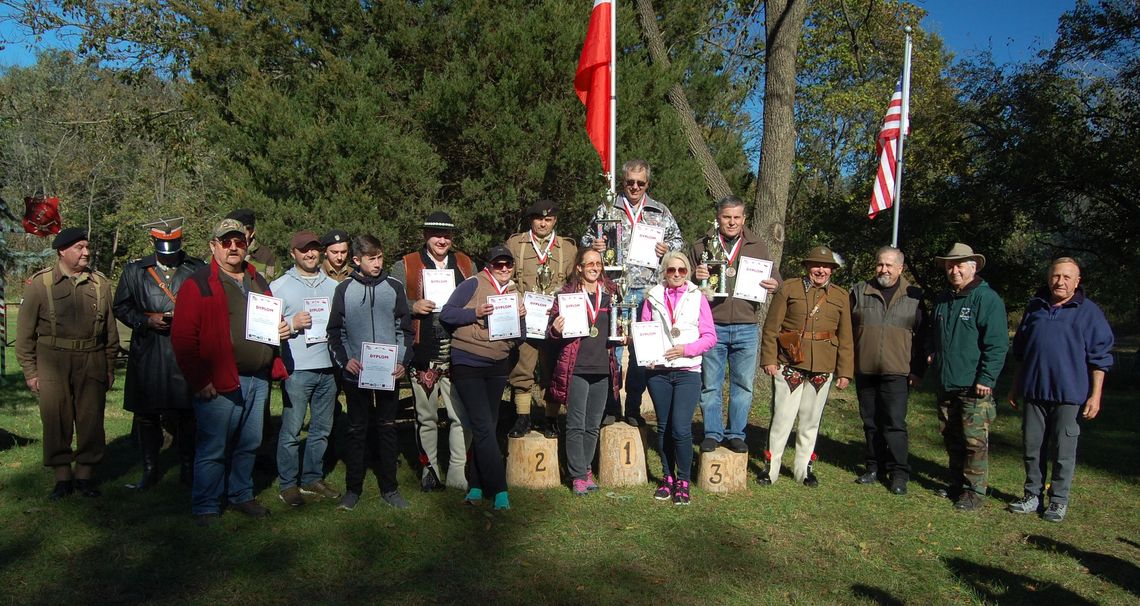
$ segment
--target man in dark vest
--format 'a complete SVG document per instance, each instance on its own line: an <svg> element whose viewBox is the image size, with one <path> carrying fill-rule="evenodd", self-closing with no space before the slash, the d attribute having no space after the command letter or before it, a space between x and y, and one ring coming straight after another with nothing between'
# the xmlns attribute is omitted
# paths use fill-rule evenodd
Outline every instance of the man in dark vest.
<svg viewBox="0 0 1140 606"><path fill-rule="evenodd" d="M921 288L911 285L901 274L905 266L903 253L897 248L883 246L877 253L875 278L855 284L850 294L855 348L856 373L855 380L865 437L866 471L855 480L859 484L871 484L889 475L891 493L898 495L906 495L910 469L908 462L908 438L906 422L908 387L918 385L927 365L922 347L926 317Z"/></svg>
<svg viewBox="0 0 1140 606"><path fill-rule="evenodd" d="M170 331L177 294L189 276L206 265L203 261L187 256L182 249L182 219L159 221L150 225L149 234L154 247L154 253L125 265L113 302L114 316L132 330L124 391L124 408L134 414L134 432L142 453L143 468L141 479L128 487L143 490L153 487L160 478L158 458L163 441L163 419L172 430L179 453L181 483L189 485L192 473L194 449L194 420L189 388L177 364L170 340Z"/></svg>

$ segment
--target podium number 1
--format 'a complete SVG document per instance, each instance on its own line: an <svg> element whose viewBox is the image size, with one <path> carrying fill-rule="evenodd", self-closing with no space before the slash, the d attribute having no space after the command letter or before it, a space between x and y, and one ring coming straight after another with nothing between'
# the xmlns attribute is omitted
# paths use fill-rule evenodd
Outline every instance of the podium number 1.
<svg viewBox="0 0 1140 606"><path fill-rule="evenodd" d="M626 441L624 445L625 457L625 465L632 465L631 456L631 447L632 445L630 441Z"/></svg>
<svg viewBox="0 0 1140 606"><path fill-rule="evenodd" d="M543 465L545 457L545 452L536 452L535 455L537 460L535 470L536 473L546 472L546 467Z"/></svg>

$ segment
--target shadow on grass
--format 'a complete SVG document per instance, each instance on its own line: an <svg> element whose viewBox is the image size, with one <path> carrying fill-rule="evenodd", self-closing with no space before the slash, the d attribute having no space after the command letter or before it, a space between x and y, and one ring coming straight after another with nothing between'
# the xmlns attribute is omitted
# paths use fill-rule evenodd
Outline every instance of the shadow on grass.
<svg viewBox="0 0 1140 606"><path fill-rule="evenodd" d="M10 432L0 427L0 453L16 447L26 446L38 442L38 440L21 436Z"/></svg>
<svg viewBox="0 0 1140 606"><path fill-rule="evenodd" d="M1064 542L1038 535L1030 535L1027 539L1028 543L1040 549L1059 553L1075 559L1092 574L1102 578L1118 586L1135 595L1140 596L1140 569L1137 565L1114 556L1083 550Z"/></svg>
<svg viewBox="0 0 1140 606"><path fill-rule="evenodd" d="M1091 605L1095 603L1063 587L999 568L979 564L958 558L953 558L943 561L949 572L963 585L969 588L985 603L1049 605L1054 604L1061 606Z"/></svg>
<svg viewBox="0 0 1140 606"><path fill-rule="evenodd" d="M895 597L889 593L881 589L861 584L856 584L851 587L852 595L870 600L880 606L904 606L905 602Z"/></svg>

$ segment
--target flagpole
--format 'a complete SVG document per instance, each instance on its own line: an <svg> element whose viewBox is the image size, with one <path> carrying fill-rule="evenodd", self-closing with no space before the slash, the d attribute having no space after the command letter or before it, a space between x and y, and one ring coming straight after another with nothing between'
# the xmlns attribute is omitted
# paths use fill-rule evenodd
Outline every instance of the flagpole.
<svg viewBox="0 0 1140 606"><path fill-rule="evenodd" d="M911 35L912 29L909 25L904 28L906 34L905 42L900 123L900 131L897 141L894 193L893 208L894 206L891 246L897 248L899 227L904 161L903 152L905 139L909 130L909 105L911 74L911 60L912 46Z"/></svg>
<svg viewBox="0 0 1140 606"><path fill-rule="evenodd" d="M617 115L617 82L616 71L617 46L616 42L617 34L617 0L612 0L610 20L610 64L609 68L610 82L610 121L609 146L610 184L611 200L616 200L617 186L616 167Z"/></svg>

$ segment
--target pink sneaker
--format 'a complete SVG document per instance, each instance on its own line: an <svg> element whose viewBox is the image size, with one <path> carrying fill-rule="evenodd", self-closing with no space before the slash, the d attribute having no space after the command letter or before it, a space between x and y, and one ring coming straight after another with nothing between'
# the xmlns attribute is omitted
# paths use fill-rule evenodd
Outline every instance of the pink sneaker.
<svg viewBox="0 0 1140 606"><path fill-rule="evenodd" d="M657 500L667 501L670 500L673 494L674 482L674 478L671 476L665 476L660 482L658 487L655 492L654 497Z"/></svg>
<svg viewBox="0 0 1140 606"><path fill-rule="evenodd" d="M594 478L591 468L588 468L587 471L586 483L586 487L588 491L596 491L600 489Z"/></svg>
<svg viewBox="0 0 1140 606"><path fill-rule="evenodd" d="M589 491L588 487L587 480L583 479L574 479L572 482L572 490L573 494L579 496L583 496L587 495Z"/></svg>
<svg viewBox="0 0 1140 606"><path fill-rule="evenodd" d="M682 480L678 480L674 486L673 501L673 505L679 505L686 506L690 504L690 485L689 481Z"/></svg>

